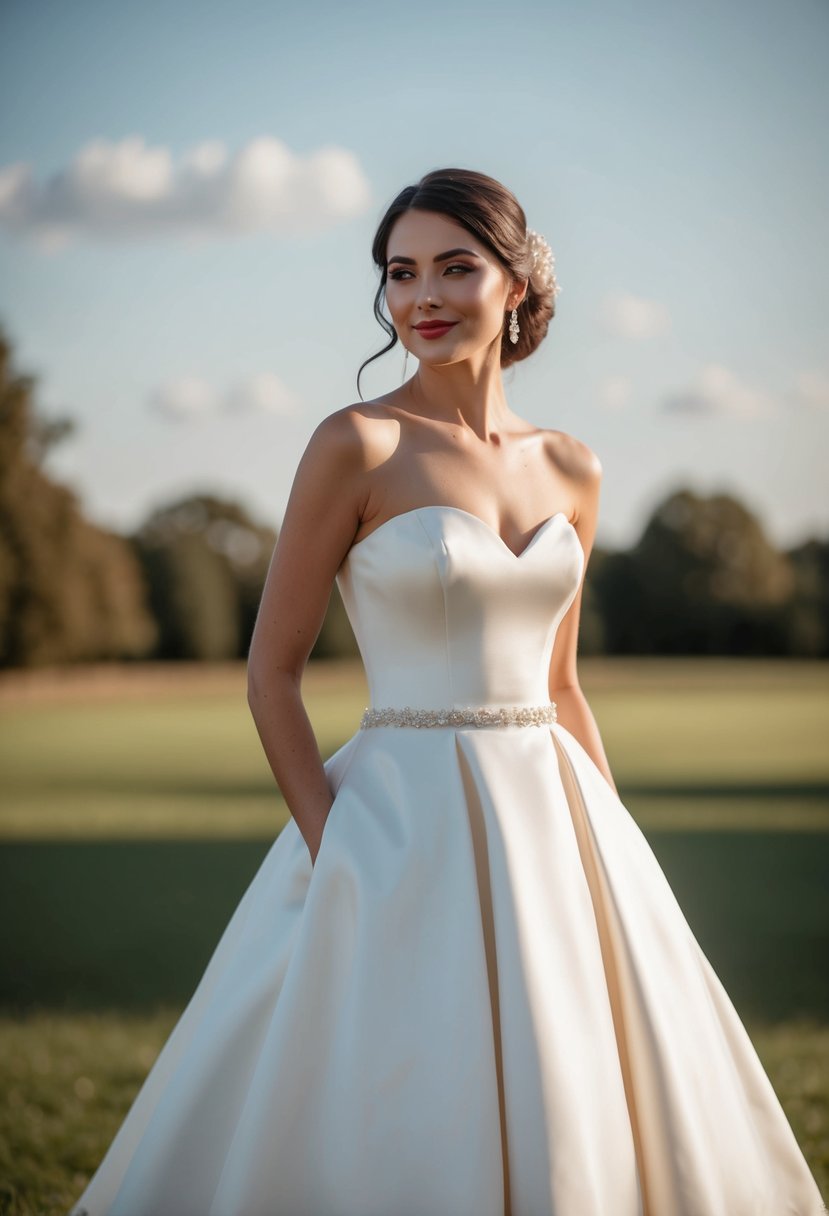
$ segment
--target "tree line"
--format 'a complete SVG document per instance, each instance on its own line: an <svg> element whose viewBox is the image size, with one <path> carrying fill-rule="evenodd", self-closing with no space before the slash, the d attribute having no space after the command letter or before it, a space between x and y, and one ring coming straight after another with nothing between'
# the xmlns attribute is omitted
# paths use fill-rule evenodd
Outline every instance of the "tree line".
<svg viewBox="0 0 829 1216"><path fill-rule="evenodd" d="M76 494L50 477L43 466L50 448L74 432L71 418L43 419L34 408L34 378L13 372L9 342L0 333L0 668L39 667L99 661L246 659L264 581L278 532L253 518L239 502L208 494L186 496L157 507L132 535L110 531L86 520ZM829 655L829 539L812 538L788 550L777 550L750 511L729 493L701 497L684 488L667 495L652 513L635 545L620 552L593 547L582 600L580 654L687 654L768 655L825 658ZM310 659L357 655L357 646L336 585Z"/></svg>

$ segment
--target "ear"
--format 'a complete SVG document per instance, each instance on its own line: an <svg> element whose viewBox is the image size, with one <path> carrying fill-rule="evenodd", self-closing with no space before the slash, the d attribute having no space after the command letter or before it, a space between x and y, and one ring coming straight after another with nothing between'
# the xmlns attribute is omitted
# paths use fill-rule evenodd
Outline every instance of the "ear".
<svg viewBox="0 0 829 1216"><path fill-rule="evenodd" d="M521 280L514 280L514 285L507 302L507 309L511 311L513 308L517 308L526 297L529 287L529 277Z"/></svg>

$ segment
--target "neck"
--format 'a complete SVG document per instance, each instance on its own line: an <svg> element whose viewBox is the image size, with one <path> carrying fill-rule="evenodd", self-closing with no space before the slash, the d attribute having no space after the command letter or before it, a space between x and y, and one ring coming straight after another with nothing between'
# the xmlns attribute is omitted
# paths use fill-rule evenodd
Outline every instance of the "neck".
<svg viewBox="0 0 829 1216"><path fill-rule="evenodd" d="M422 363L406 385L418 413L452 424L471 433L485 444L502 429L512 414L505 397L500 364L500 348L494 345L478 363L468 360L437 367Z"/></svg>

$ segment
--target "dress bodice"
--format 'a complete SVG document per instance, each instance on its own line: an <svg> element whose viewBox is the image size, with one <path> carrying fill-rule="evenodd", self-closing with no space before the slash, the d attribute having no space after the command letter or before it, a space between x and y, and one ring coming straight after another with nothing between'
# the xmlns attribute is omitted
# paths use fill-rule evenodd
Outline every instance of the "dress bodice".
<svg viewBox="0 0 829 1216"><path fill-rule="evenodd" d="M417 508L392 517L350 548L337 574L337 583L364 662L372 705L441 708L470 706L539 705L549 700L548 673L557 627L577 594L585 556L575 529L562 511L543 522L518 556L489 525L477 516L456 507L437 505Z"/></svg>

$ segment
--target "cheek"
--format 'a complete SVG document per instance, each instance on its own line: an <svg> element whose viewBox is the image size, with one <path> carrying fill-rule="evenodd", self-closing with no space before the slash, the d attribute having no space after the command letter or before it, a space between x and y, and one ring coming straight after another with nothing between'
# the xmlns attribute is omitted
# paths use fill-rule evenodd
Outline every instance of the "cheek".
<svg viewBox="0 0 829 1216"><path fill-rule="evenodd" d="M392 287L387 285L385 293L385 301L386 309L393 319L400 311L403 306L403 303L398 292Z"/></svg>
<svg viewBox="0 0 829 1216"><path fill-rule="evenodd" d="M491 310L498 313L502 312L504 291L503 286L500 282L491 279L486 283L485 297L486 307Z"/></svg>
<svg viewBox="0 0 829 1216"><path fill-rule="evenodd" d="M490 278L482 279L477 277L465 283L465 297L474 308L481 314L501 315L501 286Z"/></svg>

